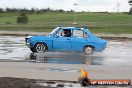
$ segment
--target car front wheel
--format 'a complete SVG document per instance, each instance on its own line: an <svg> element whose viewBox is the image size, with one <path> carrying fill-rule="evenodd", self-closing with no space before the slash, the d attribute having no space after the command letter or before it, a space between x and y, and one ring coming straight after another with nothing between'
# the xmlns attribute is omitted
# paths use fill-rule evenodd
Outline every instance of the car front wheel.
<svg viewBox="0 0 132 88"><path fill-rule="evenodd" d="M93 46L88 46L84 47L84 53L87 55L92 55L93 54L95 50Z"/></svg>
<svg viewBox="0 0 132 88"><path fill-rule="evenodd" d="M42 53L46 52L47 48L47 45L44 43L37 43L34 48L36 53Z"/></svg>
<svg viewBox="0 0 132 88"><path fill-rule="evenodd" d="M33 53L34 51L35 53L34 48L31 48L30 49Z"/></svg>

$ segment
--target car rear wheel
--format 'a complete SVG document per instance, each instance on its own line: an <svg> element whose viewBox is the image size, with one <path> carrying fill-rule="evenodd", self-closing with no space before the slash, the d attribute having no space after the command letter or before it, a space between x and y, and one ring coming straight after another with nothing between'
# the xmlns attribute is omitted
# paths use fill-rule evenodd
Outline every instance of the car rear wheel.
<svg viewBox="0 0 132 88"><path fill-rule="evenodd" d="M93 46L88 46L84 47L84 53L87 55L92 55L93 54L95 50Z"/></svg>
<svg viewBox="0 0 132 88"><path fill-rule="evenodd" d="M34 48L35 52L38 53L43 53L47 51L47 45L44 43L37 43Z"/></svg>

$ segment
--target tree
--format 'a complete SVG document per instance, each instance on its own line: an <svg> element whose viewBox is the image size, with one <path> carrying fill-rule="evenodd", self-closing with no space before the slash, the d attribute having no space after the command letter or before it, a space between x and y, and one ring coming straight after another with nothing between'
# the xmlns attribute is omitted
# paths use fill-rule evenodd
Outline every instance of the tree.
<svg viewBox="0 0 132 88"><path fill-rule="evenodd" d="M12 12L12 9L7 7L6 10L6 12L10 12L8 13Z"/></svg>
<svg viewBox="0 0 132 88"><path fill-rule="evenodd" d="M62 9L59 9L58 12L66 12Z"/></svg>
<svg viewBox="0 0 132 88"><path fill-rule="evenodd" d="M1 9L0 7L0 13L3 13L4 12L2 7Z"/></svg>
<svg viewBox="0 0 132 88"><path fill-rule="evenodd" d="M130 1L128 2L131 7L130 8L129 14L132 14L132 0L128 0Z"/></svg>
<svg viewBox="0 0 132 88"><path fill-rule="evenodd" d="M20 14L19 18L18 16L17 18L17 23L19 24L24 23L24 24L28 23L28 18L24 13Z"/></svg>

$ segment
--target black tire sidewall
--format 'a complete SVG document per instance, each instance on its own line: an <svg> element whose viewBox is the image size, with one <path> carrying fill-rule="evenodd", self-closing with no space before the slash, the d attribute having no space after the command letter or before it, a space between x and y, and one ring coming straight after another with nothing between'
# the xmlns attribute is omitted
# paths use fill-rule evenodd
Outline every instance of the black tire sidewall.
<svg viewBox="0 0 132 88"><path fill-rule="evenodd" d="M35 49L33 47L29 49L32 50L30 51L35 52Z"/></svg>

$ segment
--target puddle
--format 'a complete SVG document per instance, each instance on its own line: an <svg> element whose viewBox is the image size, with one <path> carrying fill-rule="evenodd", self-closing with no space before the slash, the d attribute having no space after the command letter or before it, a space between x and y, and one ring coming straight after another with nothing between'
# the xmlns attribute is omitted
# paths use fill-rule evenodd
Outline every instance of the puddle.
<svg viewBox="0 0 132 88"><path fill-rule="evenodd" d="M27 48L26 44L25 46L24 37L16 36L0 36L0 61L24 61L34 63L49 63L66 64L82 64L95 65L99 65L116 66L132 66L132 46L132 41L127 39L126 40L122 40L118 39L112 40L109 39L108 41L108 45L106 49L102 52L98 52L93 55L87 56L84 55L80 53L70 52L53 52L39 53L32 53L29 48Z"/></svg>

